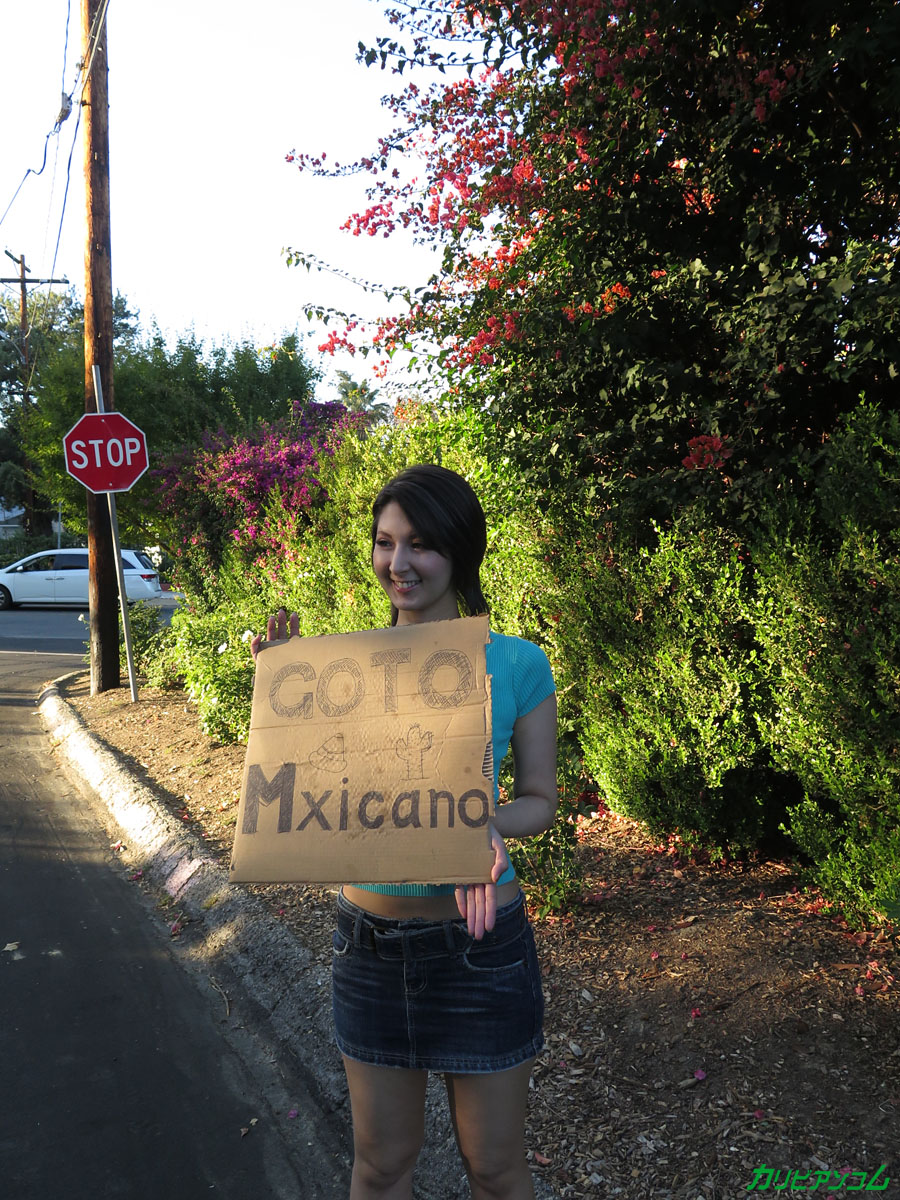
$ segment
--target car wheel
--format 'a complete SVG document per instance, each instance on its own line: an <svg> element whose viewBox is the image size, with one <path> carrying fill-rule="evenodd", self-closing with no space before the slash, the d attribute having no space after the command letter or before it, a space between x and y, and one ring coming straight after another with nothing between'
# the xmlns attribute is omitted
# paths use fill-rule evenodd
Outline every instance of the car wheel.
<svg viewBox="0 0 900 1200"><path fill-rule="evenodd" d="M1 585L0 586L0 610L10 609L15 607L11 594L8 589Z"/></svg>

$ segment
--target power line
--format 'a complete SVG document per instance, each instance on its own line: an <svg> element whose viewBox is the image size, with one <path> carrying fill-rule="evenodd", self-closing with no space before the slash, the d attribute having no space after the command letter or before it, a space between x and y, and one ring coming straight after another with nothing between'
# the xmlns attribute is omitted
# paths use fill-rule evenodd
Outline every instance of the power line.
<svg viewBox="0 0 900 1200"><path fill-rule="evenodd" d="M89 34L89 55L84 74L84 80L82 86L82 95L87 85L100 37L100 32L103 27L110 0L104 0L102 7L97 10L93 24ZM76 79L76 88L78 82Z"/></svg>
<svg viewBox="0 0 900 1200"><path fill-rule="evenodd" d="M72 101L71 94L67 95L65 88L65 82L68 65L68 52L72 5L72 0L67 0L67 5L61 75L61 108L54 128L57 132L61 130L61 125L71 113ZM57 135L53 163L53 167L42 251L42 261L45 261L49 234L56 191L57 171L60 147L60 139ZM66 205L72 156L70 150L65 190L51 268L49 275L53 276L56 266ZM38 307L36 303L29 333L37 322ZM73 140L77 138L80 116L79 112ZM44 312L45 316L49 303L49 295L44 299Z"/></svg>
<svg viewBox="0 0 900 1200"><path fill-rule="evenodd" d="M58 227L56 241L50 273L52 277L56 267L70 185L72 161L81 121L81 109L79 109L67 163L66 174L66 183ZM52 285L47 293L45 293L41 321L46 318L53 290ZM29 329L33 328L38 319L37 306L35 306L35 316ZM36 366L36 359L32 369L32 377Z"/></svg>
<svg viewBox="0 0 900 1200"><path fill-rule="evenodd" d="M1 227L30 174L41 175L46 167L48 143L51 137L58 136L62 126L71 113L75 93L81 83L82 95L89 79L101 31L104 23L110 0L105 0L102 6L97 12L89 34L87 57L79 62L75 80L71 92L66 93L64 87L65 71L68 49L68 35L71 12L71 0L68 1L66 22L63 69L63 88L60 109L53 127L45 136L42 165L38 170L27 169L0 219Z"/></svg>
<svg viewBox="0 0 900 1200"><path fill-rule="evenodd" d="M106 0L97 12L89 34L87 61L81 59L71 93L63 92L61 109L54 127L45 140L45 150L43 170L46 164L46 147L50 137L59 134L62 125L71 113L73 98L81 81L83 94L91 72L100 35L109 5L110 0ZM72 141L67 161L66 182L50 273L51 277L56 268L70 185L72 161L81 121L81 105L79 105ZM44 295L42 305L40 300L35 304L33 317L28 327L28 333L41 326L47 315L54 291L52 285ZM66 26L63 69L64 79L68 50L68 37L71 12L71 0L68 1ZM36 357L31 366L27 387L31 385L37 365ZM52 192L48 213L52 209Z"/></svg>
<svg viewBox="0 0 900 1200"><path fill-rule="evenodd" d="M69 30L71 15L71 0L68 0L64 42L63 62L61 84L61 92L65 96L65 77L68 58L68 52Z"/></svg>

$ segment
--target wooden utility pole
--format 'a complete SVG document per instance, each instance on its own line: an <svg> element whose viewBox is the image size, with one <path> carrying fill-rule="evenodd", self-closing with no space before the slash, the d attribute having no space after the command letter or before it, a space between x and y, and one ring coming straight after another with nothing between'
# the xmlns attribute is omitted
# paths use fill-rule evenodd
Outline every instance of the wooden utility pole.
<svg viewBox="0 0 900 1200"><path fill-rule="evenodd" d="M94 364L99 368L106 411L114 410L113 363L113 300L111 266L109 170L107 33L105 16L106 0L82 0L83 60L86 78L82 99L84 110L84 163L87 228L86 232L84 330L85 364L85 412L98 412L93 377ZM91 673L91 695L120 686L117 581L110 516L106 496L87 493Z"/></svg>
<svg viewBox="0 0 900 1200"><path fill-rule="evenodd" d="M26 277L27 270L24 253L18 258L7 250L6 254L20 269L18 279L4 278L0 279L0 283L20 283L20 349L23 417L26 416L29 405L28 387L30 375L29 328L27 305L27 285L62 283L68 284L68 279L30 279ZM26 479L24 494L24 506L23 528L26 534L31 535L35 533L35 515L34 490L30 480L31 473L29 461L25 460L24 464Z"/></svg>

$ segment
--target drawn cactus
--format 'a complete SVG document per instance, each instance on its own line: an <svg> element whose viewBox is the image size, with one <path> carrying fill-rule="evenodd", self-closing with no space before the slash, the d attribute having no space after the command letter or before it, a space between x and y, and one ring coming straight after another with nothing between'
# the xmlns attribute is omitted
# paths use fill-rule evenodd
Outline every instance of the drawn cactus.
<svg viewBox="0 0 900 1200"><path fill-rule="evenodd" d="M423 732L418 724L413 724L408 730L405 740L401 738L397 739L395 746L397 756L407 764L407 779L420 778L425 777L424 762L424 755L432 746L432 734L429 730Z"/></svg>

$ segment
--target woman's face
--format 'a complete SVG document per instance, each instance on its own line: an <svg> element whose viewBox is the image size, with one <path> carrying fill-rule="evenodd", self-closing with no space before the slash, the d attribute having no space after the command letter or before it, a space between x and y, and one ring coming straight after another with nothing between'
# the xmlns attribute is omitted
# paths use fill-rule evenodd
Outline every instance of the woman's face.
<svg viewBox="0 0 900 1200"><path fill-rule="evenodd" d="M373 568L380 584L398 612L397 625L456 618L459 614L455 588L452 581L453 569L451 560L425 544L417 535L401 506L392 500L384 508L378 518L372 556Z"/></svg>

